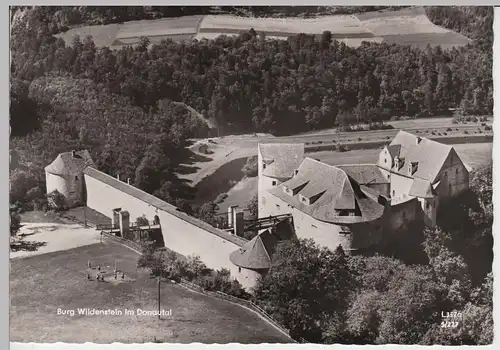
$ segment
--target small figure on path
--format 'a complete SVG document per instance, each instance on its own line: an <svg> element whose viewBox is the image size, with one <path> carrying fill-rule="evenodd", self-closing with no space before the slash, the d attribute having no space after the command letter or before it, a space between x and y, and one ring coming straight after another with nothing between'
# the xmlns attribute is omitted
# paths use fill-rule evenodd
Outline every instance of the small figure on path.
<svg viewBox="0 0 500 350"><path fill-rule="evenodd" d="M98 265L97 269L99 272L101 268L100 265Z"/></svg>
<svg viewBox="0 0 500 350"><path fill-rule="evenodd" d="M117 273L115 270L114 274L114 278L116 281L117 277Z"/></svg>
<svg viewBox="0 0 500 350"><path fill-rule="evenodd" d="M91 268L91 262L89 259L88 264L88 268Z"/></svg>
<svg viewBox="0 0 500 350"><path fill-rule="evenodd" d="M96 276L96 280L99 281L100 279L100 273L97 273Z"/></svg>
<svg viewBox="0 0 500 350"><path fill-rule="evenodd" d="M91 273L87 272L87 279L90 280L91 278L90 274Z"/></svg>
<svg viewBox="0 0 500 350"><path fill-rule="evenodd" d="M124 272L123 271L121 277L123 281L125 274L124 276Z"/></svg>

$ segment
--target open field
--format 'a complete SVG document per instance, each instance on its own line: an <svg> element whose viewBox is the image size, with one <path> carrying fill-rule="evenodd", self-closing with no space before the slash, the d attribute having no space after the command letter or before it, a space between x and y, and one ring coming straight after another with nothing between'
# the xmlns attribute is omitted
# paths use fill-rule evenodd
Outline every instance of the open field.
<svg viewBox="0 0 500 350"><path fill-rule="evenodd" d="M228 197L224 201L218 205L220 213L227 213L227 210L230 205L238 205L242 209L247 208L252 198L258 191L258 177L250 177L252 178L245 177L232 188L227 192Z"/></svg>
<svg viewBox="0 0 500 350"><path fill-rule="evenodd" d="M368 149L366 150L356 150L345 152L326 151L307 153L306 156L311 158L316 159L331 165L351 164L374 163L377 159L380 149ZM493 143L471 143L465 144L452 145L467 166L473 169L484 167L492 163L492 153ZM244 179L234 186L231 190L227 192L228 196L223 202L219 204L219 213L226 213L229 205L238 205L242 208L247 207L253 196L257 194L258 190L258 177Z"/></svg>
<svg viewBox="0 0 500 350"><path fill-rule="evenodd" d="M69 45L75 35L85 36L92 35L97 46L107 46L117 49L126 45L137 45L141 36L148 37L152 43L158 43L164 39L171 39L175 41L180 41L196 39L214 39L221 35L235 36L252 28L259 33L264 33L268 39L280 39L285 40L289 37L302 33L312 34L318 37L325 31L330 31L333 38L345 42L348 46L358 47L363 41L378 42L385 42L424 47L428 44L435 45L440 45L446 48L468 44L470 40L464 36L433 24L427 17L423 8L415 7L397 11L372 12L354 15L327 15L308 19L292 17L284 18L254 18L225 15L188 16L176 18L168 18L152 20L132 21L121 24L115 24L74 28L60 35Z"/></svg>
<svg viewBox="0 0 500 350"><path fill-rule="evenodd" d="M14 342L58 342L81 343L85 342L106 343L118 342L127 343L156 341L182 343L200 342L205 343L223 343L236 342L245 343L288 342L287 338L253 313L234 304L198 293L191 292L179 286L164 282L161 287L161 309L171 310L171 315L158 320L156 316L123 315L119 316L57 315L57 309L76 310L77 308L131 310L139 309L149 311L157 310L156 298L157 288L156 281L149 278L147 273L136 268L138 254L120 245L107 241L101 244L95 244L66 251L53 253L11 261L10 284L10 339ZM123 281L107 277L105 283L86 279L86 266L89 259L101 265L104 270L114 269L115 260L119 269L125 271L126 277Z"/></svg>
<svg viewBox="0 0 500 350"><path fill-rule="evenodd" d="M117 48L123 45L132 45L138 43L141 36L146 36L154 43L159 42L163 39L170 39L178 41L191 39L196 35L198 25L203 16L186 16L177 18L168 18L153 20L131 21L120 24L115 24L79 27L58 35L68 44L70 44L74 36L78 35L83 38L91 34L97 47L105 46Z"/></svg>

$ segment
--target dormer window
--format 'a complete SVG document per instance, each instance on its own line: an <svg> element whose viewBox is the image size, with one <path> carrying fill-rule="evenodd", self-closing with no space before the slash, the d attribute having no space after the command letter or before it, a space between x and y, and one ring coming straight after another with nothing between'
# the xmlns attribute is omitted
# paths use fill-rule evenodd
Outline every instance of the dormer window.
<svg viewBox="0 0 500 350"><path fill-rule="evenodd" d="M311 204L309 203L309 199L304 196L299 194L299 198L301 202L302 203L306 205L307 205Z"/></svg>
<svg viewBox="0 0 500 350"><path fill-rule="evenodd" d="M276 186L277 183L278 182L273 180L272 182L272 186Z"/></svg>
<svg viewBox="0 0 500 350"><path fill-rule="evenodd" d="M297 168L294 172L295 175L297 175L299 171Z"/></svg>
<svg viewBox="0 0 500 350"><path fill-rule="evenodd" d="M267 168L266 167L266 164L264 162L263 164L263 169Z"/></svg>

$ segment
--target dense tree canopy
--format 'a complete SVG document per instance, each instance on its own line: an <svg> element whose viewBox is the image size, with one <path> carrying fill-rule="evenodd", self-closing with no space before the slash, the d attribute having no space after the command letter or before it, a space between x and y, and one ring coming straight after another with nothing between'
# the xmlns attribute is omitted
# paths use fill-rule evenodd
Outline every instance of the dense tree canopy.
<svg viewBox="0 0 500 350"><path fill-rule="evenodd" d="M429 47L424 50L396 45L365 43L360 48L351 48L336 41L331 44L327 34L318 39L302 34L287 41L263 41L249 33L236 38L221 37L213 41L175 43L168 41L147 48L147 43L136 48L126 47L114 52L107 48L97 49L90 38L75 38L71 46L66 46L62 40L53 37L40 9L36 8L14 28L12 75L21 79L32 80L50 71L66 71L79 78L88 78L104 86L109 92L128 96L134 104L146 110L164 98L184 102L220 124L227 126L227 132L238 130L288 133L307 128L320 128L334 125L338 114L346 111L363 121L381 119L404 115L436 115L447 113L449 108L461 108L468 114L492 114L492 57L474 44L444 52L440 47Z"/></svg>

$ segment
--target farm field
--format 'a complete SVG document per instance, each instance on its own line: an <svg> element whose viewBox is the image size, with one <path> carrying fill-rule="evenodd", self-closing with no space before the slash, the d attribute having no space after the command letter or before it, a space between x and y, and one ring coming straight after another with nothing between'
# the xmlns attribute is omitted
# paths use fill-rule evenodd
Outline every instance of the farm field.
<svg viewBox="0 0 500 350"><path fill-rule="evenodd" d="M306 153L306 156L311 158L316 159L331 165L351 164L374 163L377 159L380 149L370 149L366 150L355 150L346 152L324 151L310 153ZM473 169L484 167L492 163L492 155L493 143L471 143L469 144L459 144L453 146L466 165ZM227 192L228 197L223 202L219 204L219 213L226 213L229 205L238 205L242 208L246 208L253 196L257 194L258 190L258 177L244 179Z"/></svg>
<svg viewBox="0 0 500 350"><path fill-rule="evenodd" d="M424 47L428 44L449 47L465 45L471 41L464 36L434 24L428 19L423 8L418 7L396 11L374 12L352 15L327 15L309 19L291 17L285 18L254 18L225 15L185 16L185 17L124 22L126 23L74 28L60 35L69 45L76 34L82 37L92 35L98 47L107 46L117 49L124 46L137 44L141 36L148 37L152 43L158 43L164 39L171 39L175 41L180 41L196 39L200 40L205 39L212 40L221 35L235 36L252 28L259 33L263 33L269 39L281 39L285 40L289 37L301 33L305 33L320 36L325 31L330 31L333 38L343 42L350 46L357 47L364 41L375 42L385 42Z"/></svg>
<svg viewBox="0 0 500 350"><path fill-rule="evenodd" d="M57 342L80 343L86 342L105 343L134 343L153 342L155 338L158 342L185 343L197 342L208 343L261 343L288 342L287 338L253 313L234 304L198 293L191 292L180 286L164 282L161 287L161 309L171 310L171 315L158 320L156 316L133 315L109 316L57 315L57 308L66 309L88 308L102 310L142 309L148 311L157 310L156 298L157 288L156 282L145 272L136 268L138 254L113 242L100 243L61 252L52 253L11 261L10 284L10 341L15 342ZM118 268L126 273L125 281L116 281L109 277L103 282L86 279L86 266L89 259L101 265L103 271L112 269L116 260Z"/></svg>
<svg viewBox="0 0 500 350"><path fill-rule="evenodd" d="M105 46L115 48L119 48L125 45L132 45L138 43L141 36L145 36L149 38L152 43L158 43L163 39L171 39L177 41L186 40L190 40L197 34L197 27L202 18L201 14L200 16L188 16L176 18L168 18L152 20L131 21L120 24L116 24L89 26L74 28L64 33L58 35L68 44L70 44L74 36L78 35L83 38L91 34L97 47Z"/></svg>

